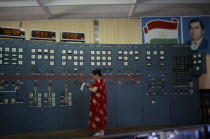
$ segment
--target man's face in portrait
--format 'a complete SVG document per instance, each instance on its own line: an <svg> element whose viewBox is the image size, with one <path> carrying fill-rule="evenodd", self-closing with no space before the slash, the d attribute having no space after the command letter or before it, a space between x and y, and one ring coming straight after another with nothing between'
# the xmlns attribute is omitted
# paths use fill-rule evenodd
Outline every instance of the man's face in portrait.
<svg viewBox="0 0 210 139"><path fill-rule="evenodd" d="M202 37L204 33L204 31L201 27L199 22L195 22L193 23L192 24L191 22L189 31L192 41L195 42L199 41Z"/></svg>

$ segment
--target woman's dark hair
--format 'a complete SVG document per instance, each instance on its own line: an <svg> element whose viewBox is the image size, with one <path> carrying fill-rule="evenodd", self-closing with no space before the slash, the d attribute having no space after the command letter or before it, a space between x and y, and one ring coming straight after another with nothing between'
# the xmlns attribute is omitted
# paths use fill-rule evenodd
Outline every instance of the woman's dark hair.
<svg viewBox="0 0 210 139"><path fill-rule="evenodd" d="M96 69L92 71L93 76L94 75L97 75L98 73L98 76L101 76L101 69Z"/></svg>

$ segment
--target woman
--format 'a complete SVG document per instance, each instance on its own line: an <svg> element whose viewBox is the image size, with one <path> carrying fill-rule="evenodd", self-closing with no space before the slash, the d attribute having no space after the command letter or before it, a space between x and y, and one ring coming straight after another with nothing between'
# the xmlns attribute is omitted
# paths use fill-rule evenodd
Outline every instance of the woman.
<svg viewBox="0 0 210 139"><path fill-rule="evenodd" d="M91 91L90 102L89 120L89 124L88 128L91 129L95 129L100 131L96 133L95 132L94 136L103 136L104 134L104 129L107 123L107 108L106 91L106 86L103 79L101 77L101 71L100 69L96 69L92 71L94 82L94 83L92 86L88 83L86 84L90 91Z"/></svg>

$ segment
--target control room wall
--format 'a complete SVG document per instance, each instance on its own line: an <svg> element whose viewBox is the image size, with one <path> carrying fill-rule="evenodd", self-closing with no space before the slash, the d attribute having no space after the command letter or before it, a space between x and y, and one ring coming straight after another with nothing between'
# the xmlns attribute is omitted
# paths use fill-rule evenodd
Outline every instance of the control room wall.
<svg viewBox="0 0 210 139"><path fill-rule="evenodd" d="M206 56L207 68L207 74L202 74L202 75L199 79L199 88L202 89L210 89L210 55L208 55Z"/></svg>
<svg viewBox="0 0 210 139"><path fill-rule="evenodd" d="M100 19L99 22L99 33L100 43L120 44L141 44L141 32L140 23L141 23L139 19Z"/></svg>
<svg viewBox="0 0 210 139"><path fill-rule="evenodd" d="M64 31L81 32L85 32L86 34L86 43L94 43L94 25L93 20L87 19L83 20L47 20L21 21L0 21L0 26L10 27L21 28L26 29L26 40L30 40L30 30L32 29L45 30L49 30L56 31L57 33L56 42L60 42L60 32ZM99 19L99 43L121 44L140 44L141 42L140 24L140 20L138 19Z"/></svg>
<svg viewBox="0 0 210 139"><path fill-rule="evenodd" d="M22 28L26 29L26 40L30 40L30 30L33 29L48 30L52 30L57 32L56 42L60 42L60 32L63 31L81 32L85 32L86 34L86 43L94 43L94 27L93 20L89 19L83 19L79 20L44 20L38 21L40 20L28 21L0 21L0 26ZM121 44L139 44L142 42L141 39L141 30L140 26L141 23L139 19L99 19L99 43ZM210 89L210 55L207 55L207 70L209 74L205 74L200 77L199 82L200 89Z"/></svg>

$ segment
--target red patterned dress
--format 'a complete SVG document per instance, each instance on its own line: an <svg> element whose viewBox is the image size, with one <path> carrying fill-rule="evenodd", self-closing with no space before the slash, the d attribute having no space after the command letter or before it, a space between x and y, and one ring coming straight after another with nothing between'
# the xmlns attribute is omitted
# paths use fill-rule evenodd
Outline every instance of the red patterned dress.
<svg viewBox="0 0 210 139"><path fill-rule="evenodd" d="M104 130L105 127L107 123L107 108L106 91L106 86L103 80L104 79L97 79L99 80L95 80L94 85L93 83L92 88L94 87L98 87L97 91L95 93L91 92L90 101L89 121L89 125L88 128L91 129Z"/></svg>

